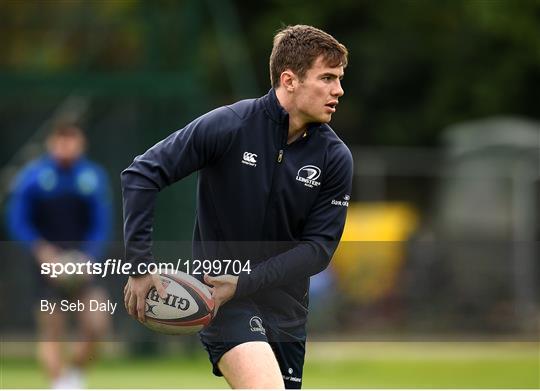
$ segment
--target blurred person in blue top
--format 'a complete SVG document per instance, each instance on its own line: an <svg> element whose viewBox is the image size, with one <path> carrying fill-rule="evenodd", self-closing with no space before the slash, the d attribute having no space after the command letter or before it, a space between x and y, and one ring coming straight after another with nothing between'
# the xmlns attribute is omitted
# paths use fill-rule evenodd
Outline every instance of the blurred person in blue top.
<svg viewBox="0 0 540 391"><path fill-rule="evenodd" d="M82 388L84 384L83 371L95 352L95 340L108 330L110 320L106 312L96 311L90 312L87 304L84 311L74 311L78 328L77 341L72 344L73 349L70 360L63 360L61 339L70 331L67 327L67 312L60 310L61 300L88 302L92 299L102 302L108 299L106 291L89 275L60 276L54 279L40 273L40 265L44 262L58 262L62 260L72 262L101 261L111 226L110 191L106 174L100 166L85 157L86 137L81 128L73 123L57 122L46 140L47 154L31 162L21 170L14 182L8 208L8 227L13 240L19 241L32 255L35 262L34 284L38 306L43 299L57 304L55 311L37 310L39 338L38 358L48 374L53 388Z"/></svg>

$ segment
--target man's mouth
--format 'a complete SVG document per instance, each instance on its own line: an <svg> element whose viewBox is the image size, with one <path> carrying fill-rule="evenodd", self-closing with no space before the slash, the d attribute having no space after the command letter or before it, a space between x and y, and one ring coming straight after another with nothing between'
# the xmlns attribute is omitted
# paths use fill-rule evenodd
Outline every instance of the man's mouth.
<svg viewBox="0 0 540 391"><path fill-rule="evenodd" d="M332 113L336 111L336 108L338 104L338 101L330 101L324 106L330 109Z"/></svg>

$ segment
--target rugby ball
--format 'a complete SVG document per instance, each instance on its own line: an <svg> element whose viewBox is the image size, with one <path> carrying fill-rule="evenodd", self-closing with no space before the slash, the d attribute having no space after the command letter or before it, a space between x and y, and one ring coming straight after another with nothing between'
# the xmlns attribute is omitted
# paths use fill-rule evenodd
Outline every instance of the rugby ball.
<svg viewBox="0 0 540 391"><path fill-rule="evenodd" d="M160 298L155 288L152 288L147 295L145 305L145 325L152 330L158 332L168 334L190 334L198 332L210 323L214 314L214 301L207 286L195 278L183 272L171 272L167 271L160 274L160 279L168 296L164 299Z"/></svg>

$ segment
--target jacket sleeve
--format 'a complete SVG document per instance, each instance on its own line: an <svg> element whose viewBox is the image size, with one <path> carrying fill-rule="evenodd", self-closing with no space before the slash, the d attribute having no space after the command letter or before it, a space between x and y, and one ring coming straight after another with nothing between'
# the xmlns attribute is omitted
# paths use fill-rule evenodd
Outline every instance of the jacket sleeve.
<svg viewBox="0 0 540 391"><path fill-rule="evenodd" d="M121 173L121 180L123 200L124 227L124 238L126 253L126 261L135 265L152 261L152 235L154 210L157 193L164 188L198 170L219 160L229 147L232 141L234 125L236 118L234 113L227 106L215 110L199 118L155 145L143 154L136 157L131 165Z"/></svg>
<svg viewBox="0 0 540 391"><path fill-rule="evenodd" d="M245 273L241 274L238 281L235 297L242 297L250 295L260 290L288 284L302 278L307 278L320 272L327 267L336 249L342 234L345 223L347 208L352 186L353 164L351 153L346 146L342 145L338 158L328 166L328 174L323 183L318 197L306 221L300 242L291 249L267 260L254 267L249 274Z"/></svg>
<svg viewBox="0 0 540 391"><path fill-rule="evenodd" d="M19 241L30 250L34 243L41 238L39 233L33 223L31 217L33 201L33 195L35 191L34 185L36 181L36 174L37 170L33 167L27 167L20 173L14 181L7 210L7 224L10 235L14 240Z"/></svg>

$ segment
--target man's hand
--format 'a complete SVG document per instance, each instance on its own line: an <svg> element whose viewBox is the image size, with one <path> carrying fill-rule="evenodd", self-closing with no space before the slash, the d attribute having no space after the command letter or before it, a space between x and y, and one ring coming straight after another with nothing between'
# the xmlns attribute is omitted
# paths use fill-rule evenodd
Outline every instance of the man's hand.
<svg viewBox="0 0 540 391"><path fill-rule="evenodd" d="M158 274L148 274L140 277L129 277L124 289L124 299L125 307L129 315L137 319L142 323L145 319L145 300L148 293L152 287L156 288L159 295L164 300L167 296L165 289L162 285Z"/></svg>
<svg viewBox="0 0 540 391"><path fill-rule="evenodd" d="M235 294L238 280L238 276L228 275L217 276L213 277L208 275L204 275L204 279L205 283L213 287L210 290L215 303L214 314L216 314L220 306L224 304L232 298Z"/></svg>
<svg viewBox="0 0 540 391"><path fill-rule="evenodd" d="M58 262L58 256L61 252L61 249L49 242L44 240L38 240L32 248L32 252L35 258L39 264L46 262Z"/></svg>

